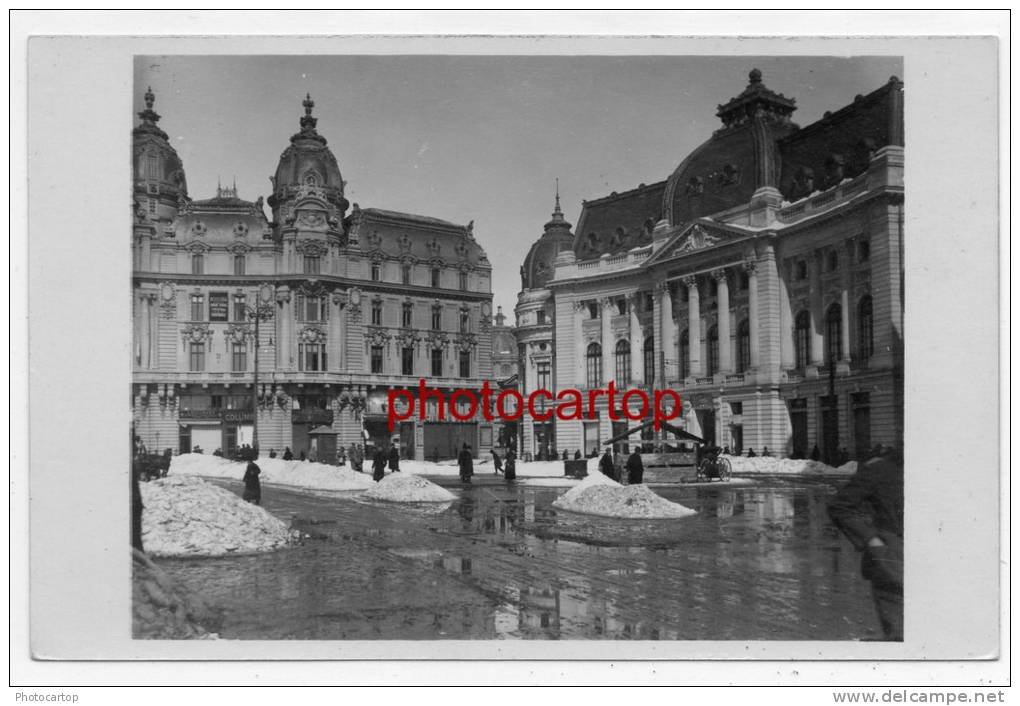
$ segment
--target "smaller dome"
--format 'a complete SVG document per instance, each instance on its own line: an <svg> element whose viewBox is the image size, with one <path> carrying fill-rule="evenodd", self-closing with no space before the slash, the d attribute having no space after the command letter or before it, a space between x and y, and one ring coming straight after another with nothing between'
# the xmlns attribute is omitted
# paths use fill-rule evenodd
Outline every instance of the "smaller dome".
<svg viewBox="0 0 1020 706"><path fill-rule="evenodd" d="M533 244L525 258L521 269L522 289L531 289L542 288L553 277L555 269L554 264L560 252L571 248L574 240L570 223L566 221L561 210L557 185L555 205L551 220L545 224L543 235Z"/></svg>
<svg viewBox="0 0 1020 706"><path fill-rule="evenodd" d="M182 161L174 148L170 145L168 135L158 125L161 116L152 109L156 98L150 86L144 95L146 108L137 114L143 122L132 130L132 150L134 190L138 197L158 200L162 206L158 215L168 217L180 199L187 198L187 185ZM163 207L168 210L163 214Z"/></svg>
<svg viewBox="0 0 1020 706"><path fill-rule="evenodd" d="M337 160L328 147L326 138L316 132L317 118L312 116L312 109L315 104L307 94L303 103L305 114L300 121L301 130L290 138L291 143L282 154L273 180L274 190L274 197L270 199L270 205L275 207L275 203L287 197L289 190L304 187L317 187L325 190L330 199L338 203L343 199L344 184Z"/></svg>

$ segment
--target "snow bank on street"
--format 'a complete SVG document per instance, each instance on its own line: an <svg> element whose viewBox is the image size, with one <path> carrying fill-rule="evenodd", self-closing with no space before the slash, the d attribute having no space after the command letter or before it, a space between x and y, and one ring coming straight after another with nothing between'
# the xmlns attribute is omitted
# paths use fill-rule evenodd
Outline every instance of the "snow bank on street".
<svg viewBox="0 0 1020 706"><path fill-rule="evenodd" d="M400 472L389 474L362 494L360 498L391 502L448 502L456 499L457 495L421 477Z"/></svg>
<svg viewBox="0 0 1020 706"><path fill-rule="evenodd" d="M244 501L234 493L196 478L170 477L139 484L144 507L142 540L145 552L152 556L216 556L253 553L273 550L294 541L298 535L283 522L259 507Z"/></svg>
<svg viewBox="0 0 1020 706"><path fill-rule="evenodd" d="M589 476L576 486L552 503L554 507L572 512L618 518L639 519L668 519L686 517L697 513L695 511L667 500L656 494L644 485L623 486L600 473L596 473Z"/></svg>
<svg viewBox="0 0 1020 706"><path fill-rule="evenodd" d="M805 459L797 459L766 457L757 457L749 458L741 456L725 456L730 460L733 474L776 474L799 475L852 475L856 469L856 464L850 469L851 463L843 465L837 469L821 462Z"/></svg>
<svg viewBox="0 0 1020 706"><path fill-rule="evenodd" d="M850 475L856 473L858 465L857 461L848 461L848 462L838 467L836 470L838 473Z"/></svg>
<svg viewBox="0 0 1020 706"><path fill-rule="evenodd" d="M456 461L442 461L438 462L406 460L401 459L400 464L401 471L417 475L459 476L459 469ZM563 460L523 462L518 459L515 465L516 473L518 478L565 477ZM491 455L478 459L474 459L473 470L476 475L495 475L492 457ZM588 470L589 474L597 471L599 458L588 459Z"/></svg>
<svg viewBox="0 0 1020 706"><path fill-rule="evenodd" d="M279 458L261 457L255 461L261 471L260 482L307 489L336 491L361 490L375 485L370 475L350 470L347 466L335 466L304 461L285 461ZM186 475L203 477L242 480L246 469L246 462L237 462L211 455L189 453L173 457L170 468L170 476Z"/></svg>

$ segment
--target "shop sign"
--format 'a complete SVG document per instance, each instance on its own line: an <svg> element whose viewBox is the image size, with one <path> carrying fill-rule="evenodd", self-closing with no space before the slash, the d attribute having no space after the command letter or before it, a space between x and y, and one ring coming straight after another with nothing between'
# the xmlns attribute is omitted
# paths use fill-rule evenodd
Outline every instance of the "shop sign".
<svg viewBox="0 0 1020 706"><path fill-rule="evenodd" d="M212 322L227 322L229 319L229 300L227 292L211 292L209 296L209 320Z"/></svg>

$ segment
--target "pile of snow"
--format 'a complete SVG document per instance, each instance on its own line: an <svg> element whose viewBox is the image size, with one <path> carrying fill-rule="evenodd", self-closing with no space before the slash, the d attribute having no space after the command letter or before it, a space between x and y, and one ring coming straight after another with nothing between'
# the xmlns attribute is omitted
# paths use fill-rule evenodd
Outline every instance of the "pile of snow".
<svg viewBox="0 0 1020 706"><path fill-rule="evenodd" d="M696 511L669 501L656 494L644 485L623 486L600 473L593 473L552 503L554 507L572 512L618 518L641 519L668 519L686 517L697 513Z"/></svg>
<svg viewBox="0 0 1020 706"><path fill-rule="evenodd" d="M307 489L334 491L362 490L374 485L370 475L353 471L347 466L335 466L304 461L285 461L279 458L261 457L255 461L261 471L260 482ZM177 456L172 459L169 475L242 480L247 466L247 462L237 462L211 455L190 453Z"/></svg>
<svg viewBox="0 0 1020 706"><path fill-rule="evenodd" d="M518 458L515 464L517 478L548 478L563 477L565 472L564 461L558 460L523 462ZM417 475L452 476L459 476L459 468L455 460L439 461L440 462L405 460L401 459L400 464L401 471ZM476 475L495 475L492 458L490 454L489 456L473 460L473 470ZM588 459L587 469L589 474L596 472L598 468L599 457Z"/></svg>
<svg viewBox="0 0 1020 706"><path fill-rule="evenodd" d="M360 496L360 497L374 500L392 502L448 502L457 498L455 494L423 478L413 475L406 475L402 472L389 474Z"/></svg>
<svg viewBox="0 0 1020 706"><path fill-rule="evenodd" d="M733 473L738 475L745 474L810 475L852 475L856 469L856 463L852 462L845 464L837 469L822 462L806 459L796 459L769 457L757 457L749 458L741 456L724 456L730 461Z"/></svg>
<svg viewBox="0 0 1020 706"><path fill-rule="evenodd" d="M294 541L298 535L283 522L259 507L244 501L236 494L195 478L170 477L139 484L144 506L142 536L145 553L155 556L218 556L232 554L246 554L273 550Z"/></svg>

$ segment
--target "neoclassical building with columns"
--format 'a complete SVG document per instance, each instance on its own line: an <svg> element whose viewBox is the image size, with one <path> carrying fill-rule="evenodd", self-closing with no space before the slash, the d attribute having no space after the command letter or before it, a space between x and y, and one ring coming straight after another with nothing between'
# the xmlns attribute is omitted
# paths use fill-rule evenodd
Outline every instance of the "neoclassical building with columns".
<svg viewBox="0 0 1020 706"><path fill-rule="evenodd" d="M386 395L391 388L416 389L421 377L446 394L457 388L478 389L493 376L491 267L469 224L459 225L434 218L348 204L337 159L316 127L312 99L306 98L299 128L280 157L272 180L268 217L261 197L252 202L241 199L234 187L219 187L214 198L200 200L189 197L183 164L160 126L150 89L133 136L133 266L134 340L132 386L133 431L149 449L230 451L252 440L256 420L261 450L292 448L295 455L320 449L370 440L378 444L398 440L405 458L452 457L464 442L483 453L492 445L493 426L480 418L459 422L441 421L431 404L426 419L404 422L391 433L387 427Z"/></svg>
<svg viewBox="0 0 1020 706"><path fill-rule="evenodd" d="M664 180L584 202L575 230L565 221L557 201L553 218L525 258L517 308L522 390L600 387L612 381L619 387L678 389L687 406L686 423L720 446L786 456L809 456L816 446L823 458L860 457L878 442L903 447L903 84L896 78L802 128L793 121L796 101L766 87L760 72L754 69L744 90L717 108L720 127ZM590 452L627 427L602 408L598 420L521 424L523 452L537 453L542 447ZM632 441L653 448L654 438Z"/></svg>

